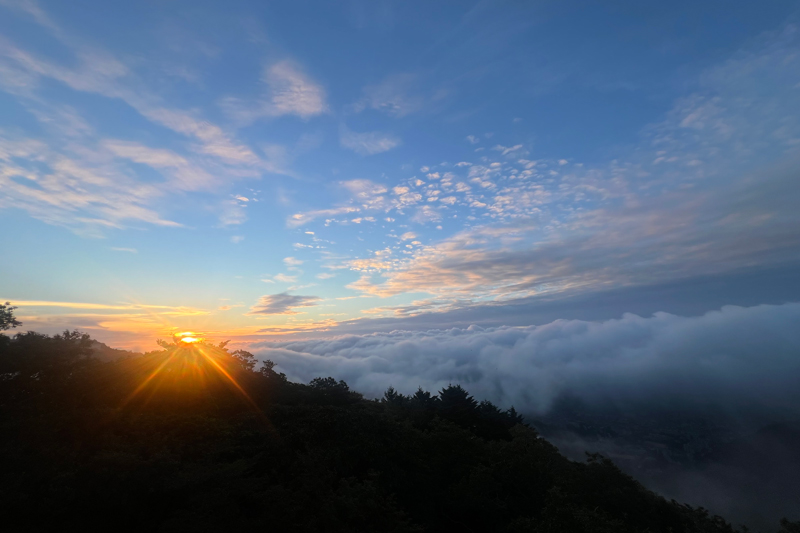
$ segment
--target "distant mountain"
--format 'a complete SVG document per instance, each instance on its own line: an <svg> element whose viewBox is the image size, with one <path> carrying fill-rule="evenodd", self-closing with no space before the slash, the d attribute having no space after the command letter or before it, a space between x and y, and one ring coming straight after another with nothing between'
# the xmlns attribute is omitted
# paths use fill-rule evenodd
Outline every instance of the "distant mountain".
<svg viewBox="0 0 800 533"><path fill-rule="evenodd" d="M114 361L124 357L129 357L142 355L139 353L120 349L112 348L105 344L93 339L90 346L92 351L92 357L105 362Z"/></svg>

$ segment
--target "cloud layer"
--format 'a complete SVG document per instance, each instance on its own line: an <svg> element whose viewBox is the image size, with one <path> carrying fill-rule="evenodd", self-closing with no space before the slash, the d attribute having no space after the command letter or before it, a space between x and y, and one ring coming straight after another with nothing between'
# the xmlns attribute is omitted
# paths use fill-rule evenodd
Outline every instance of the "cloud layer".
<svg viewBox="0 0 800 533"><path fill-rule="evenodd" d="M661 312L649 318L628 314L619 319L596 322L577 320L558 320L542 326L456 329L345 336L330 339L258 344L252 348L261 359L270 358L292 378L307 382L314 377L332 375L369 396L379 396L390 385L407 394L420 386L433 392L450 383L461 383L474 395L530 413L545 413L561 395L568 394L596 403L607 402L645 406L658 402L676 407L717 406L747 410L798 411L800 393L795 385L800 379L800 328L800 303L746 307L729 306L697 317L682 317Z"/></svg>

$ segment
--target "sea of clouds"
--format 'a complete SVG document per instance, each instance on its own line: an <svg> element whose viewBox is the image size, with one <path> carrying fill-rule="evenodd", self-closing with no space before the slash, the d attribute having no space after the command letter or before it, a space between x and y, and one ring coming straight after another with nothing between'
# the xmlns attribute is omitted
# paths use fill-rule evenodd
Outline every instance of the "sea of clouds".
<svg viewBox="0 0 800 533"><path fill-rule="evenodd" d="M506 408L512 405L524 413L545 414L561 395L568 394L594 403L603 402L632 405L668 405L672 407L720 406L732 409L762 409L772 412L797 412L800 399L800 303L746 307L729 306L697 316L679 316L660 312L646 318L628 313L617 319L600 321L558 320L540 326L451 329L348 335L331 338L255 344L252 351L261 359L271 359L292 380L307 382L320 375L344 380L354 389L370 397L379 397L390 385L407 394L420 387L434 392L451 383L462 383L477 399L488 399Z"/></svg>

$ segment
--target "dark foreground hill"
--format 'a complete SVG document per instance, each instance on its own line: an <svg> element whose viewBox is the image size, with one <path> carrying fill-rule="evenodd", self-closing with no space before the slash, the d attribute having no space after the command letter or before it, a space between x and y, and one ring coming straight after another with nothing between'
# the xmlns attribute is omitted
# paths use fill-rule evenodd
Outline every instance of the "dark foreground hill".
<svg viewBox="0 0 800 533"><path fill-rule="evenodd" d="M619 467L649 488L676 500L703 506L735 523L745 524L757 531L770 531L781 516L800 517L800 421L793 420L792 415L767 411L744 413L740 410L717 408L670 408L670 404L633 406L573 401L552 407L545 416L531 418L531 424L564 455L572 459L583 459L586 450L602 453Z"/></svg>
<svg viewBox="0 0 800 533"><path fill-rule="evenodd" d="M365 400L341 381L321 377L306 385L289 382L268 363L256 370L253 355L206 344L162 344L163 350L109 362L93 358L90 338L75 333L49 337L32 333L0 338L0 454L4 469L0 484L0 505L5 527L20 531L61 530L235 531L240 530L302 531L559 532L735 532L722 518L659 497L598 455L581 462L569 461L510 410L502 411L488 402L477 403L460 386L450 386L434 396L422 390L409 398L389 389L382 401ZM785 522L781 531L797 532L800 525Z"/></svg>

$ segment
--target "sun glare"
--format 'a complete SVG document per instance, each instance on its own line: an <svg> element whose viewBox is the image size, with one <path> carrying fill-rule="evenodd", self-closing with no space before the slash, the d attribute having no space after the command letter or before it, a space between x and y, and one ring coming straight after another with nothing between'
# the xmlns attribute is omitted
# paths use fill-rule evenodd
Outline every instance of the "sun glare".
<svg viewBox="0 0 800 533"><path fill-rule="evenodd" d="M187 344L191 344L201 342L203 338L195 332L188 331L174 334L174 338L180 342Z"/></svg>

